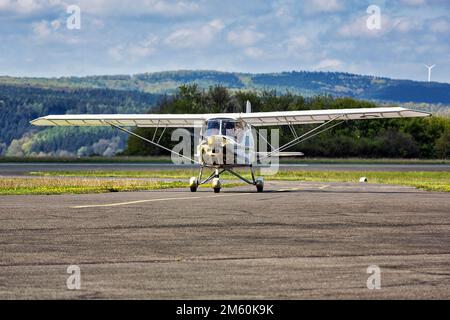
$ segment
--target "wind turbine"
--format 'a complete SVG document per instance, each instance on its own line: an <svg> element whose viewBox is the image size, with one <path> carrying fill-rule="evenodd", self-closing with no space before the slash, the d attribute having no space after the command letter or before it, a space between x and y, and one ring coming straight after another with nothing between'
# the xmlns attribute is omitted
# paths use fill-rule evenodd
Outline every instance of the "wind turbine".
<svg viewBox="0 0 450 320"><path fill-rule="evenodd" d="M431 82L431 76L432 70L436 65L429 66L425 64L425 65L428 69L428 82Z"/></svg>

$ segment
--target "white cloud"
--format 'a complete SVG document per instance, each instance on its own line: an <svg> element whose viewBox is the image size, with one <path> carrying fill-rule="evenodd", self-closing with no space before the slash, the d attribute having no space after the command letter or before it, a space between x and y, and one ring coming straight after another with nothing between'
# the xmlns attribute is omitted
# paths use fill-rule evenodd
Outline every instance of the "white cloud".
<svg viewBox="0 0 450 320"><path fill-rule="evenodd" d="M419 6L424 5L428 2L425 0L400 0L400 3L406 5L415 6Z"/></svg>
<svg viewBox="0 0 450 320"><path fill-rule="evenodd" d="M353 38L358 37L371 37L376 36L381 34L383 30L386 30L385 22L382 16L382 26L381 30L374 29L370 30L367 26L367 16L361 16L350 22L345 24L338 29L338 34L343 37Z"/></svg>
<svg viewBox="0 0 450 320"><path fill-rule="evenodd" d="M294 53L305 50L306 49L310 47L311 43L309 39L304 35L294 35L296 36L291 36L288 40L284 42L284 46L288 48L287 49L288 53Z"/></svg>
<svg viewBox="0 0 450 320"><path fill-rule="evenodd" d="M354 20L349 23L342 25L338 30L338 35L347 38L369 38L380 37L394 31L405 33L415 30L421 29L422 25L420 21L414 20L410 18L404 18L400 17L392 18L386 14L381 14L381 29L369 29L367 26L367 20L369 16L362 16L358 17Z"/></svg>
<svg viewBox="0 0 450 320"><path fill-rule="evenodd" d="M12 13L22 15L26 15L56 7L63 5L63 0L0 0L0 13L3 12Z"/></svg>
<svg viewBox="0 0 450 320"><path fill-rule="evenodd" d="M251 58L261 58L263 55L264 57L264 52L262 49L253 47L249 47L244 50L245 55Z"/></svg>
<svg viewBox="0 0 450 320"><path fill-rule="evenodd" d="M399 18L395 24L395 30L404 33L422 29L422 25L421 21L409 18L410 19L403 18Z"/></svg>
<svg viewBox="0 0 450 320"><path fill-rule="evenodd" d="M246 71L277 71L308 68L338 68L345 71L396 75L396 77L414 77L414 72L400 66L410 64L437 63L447 80L450 73L443 69L449 55L447 38L450 33L450 0L395 0L391 1L379 0L364 3L354 0L277 0L261 1L257 5L239 0L220 1L212 0L0 0L0 15L2 20L0 40L5 48L0 58L0 68L4 74L21 75L61 74L126 73L184 68L212 69ZM82 30L73 31L66 29L66 4L80 5L82 17ZM368 30L366 23L369 16L365 9L371 3L382 6L382 30ZM79 68L68 68L64 62L75 57L83 57L83 62ZM25 63L32 57L34 63Z"/></svg>
<svg viewBox="0 0 450 320"><path fill-rule="evenodd" d="M53 30L58 30L60 28L61 24L62 23L58 20L55 20L51 22L50 25L51 26Z"/></svg>
<svg viewBox="0 0 450 320"><path fill-rule="evenodd" d="M343 66L343 62L337 59L325 59L321 61L312 68L315 70L335 70Z"/></svg>
<svg viewBox="0 0 450 320"><path fill-rule="evenodd" d="M227 38L228 42L236 46L240 46L247 47L251 46L263 39L265 36L264 34L251 29L247 29L241 30L243 29L239 30L234 30L229 32Z"/></svg>
<svg viewBox="0 0 450 320"><path fill-rule="evenodd" d="M125 49L126 48L122 45L117 45L119 46L113 47L108 49L108 55L117 61L120 61L124 59L123 53Z"/></svg>
<svg viewBox="0 0 450 320"><path fill-rule="evenodd" d="M112 15L123 16L157 15L170 17L175 16L182 16L198 12L201 8L201 2L190 0L144 0L140 1L132 0L78 0L77 2L83 12L104 16Z"/></svg>
<svg viewBox="0 0 450 320"><path fill-rule="evenodd" d="M151 34L148 38L143 41L142 41L135 45L130 46L129 51L130 55L133 57L147 57L153 54L155 51L159 40L157 36Z"/></svg>
<svg viewBox="0 0 450 320"><path fill-rule="evenodd" d="M449 3L448 0L398 0L400 4L408 6L414 7L433 6L448 6Z"/></svg>
<svg viewBox="0 0 450 320"><path fill-rule="evenodd" d="M279 4L279 2L275 8L275 16L282 19L289 18L291 13L288 6L284 4Z"/></svg>
<svg viewBox="0 0 450 320"><path fill-rule="evenodd" d="M98 16L130 16L157 15L169 17L176 16L182 16L198 12L201 8L201 2L190 0L143 0L139 1L133 0L0 0L0 12L11 12L23 15L60 7L62 13L66 7L70 5L78 5L83 13L94 14Z"/></svg>
<svg viewBox="0 0 450 320"><path fill-rule="evenodd" d="M51 21L43 20L39 22L37 22L32 24L32 28L34 35L41 39L43 38L47 38L60 28L61 24L58 20Z"/></svg>
<svg viewBox="0 0 450 320"><path fill-rule="evenodd" d="M339 1L341 0L307 0L305 4L307 12L311 13L328 12L334 12L339 11L343 9L343 4Z"/></svg>
<svg viewBox="0 0 450 320"><path fill-rule="evenodd" d="M185 28L179 29L173 32L166 38L165 43L170 46L176 48L195 48L204 47L210 44L214 39L217 34L224 29L225 25L221 20L214 20L199 28Z"/></svg>
<svg viewBox="0 0 450 320"><path fill-rule="evenodd" d="M144 58L152 56L156 51L156 47L159 42L159 38L154 35L149 35L146 39L137 43L133 43L121 44L108 50L108 54L116 61L133 61Z"/></svg>
<svg viewBox="0 0 450 320"><path fill-rule="evenodd" d="M450 23L449 19L445 18L439 18L430 22L430 29L432 32L439 33L449 33L450 31Z"/></svg>
<svg viewBox="0 0 450 320"><path fill-rule="evenodd" d="M85 38L80 37L78 33L70 31L65 28L65 21L56 19L52 21L44 20L39 21L31 24L32 33L31 35L32 39L31 43L46 43L50 46L59 44L62 45L79 45L80 43L89 41Z"/></svg>
<svg viewBox="0 0 450 320"><path fill-rule="evenodd" d="M16 0L18 1L10 0L0 0L0 12L5 11L10 12L27 13L40 8L40 5L38 1L34 0Z"/></svg>

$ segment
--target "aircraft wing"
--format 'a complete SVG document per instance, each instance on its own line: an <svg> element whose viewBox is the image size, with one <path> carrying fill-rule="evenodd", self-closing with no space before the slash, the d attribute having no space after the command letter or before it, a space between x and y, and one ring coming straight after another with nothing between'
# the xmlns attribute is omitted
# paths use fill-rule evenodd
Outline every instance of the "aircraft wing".
<svg viewBox="0 0 450 320"><path fill-rule="evenodd" d="M241 118L248 123L256 127L265 126L297 125L304 124L320 124L334 119L339 121L344 120L380 119L391 118L402 118L425 117L431 116L430 113L412 110L399 107L387 107L385 108L368 108L346 109L317 110L295 111L256 113L242 114Z"/></svg>
<svg viewBox="0 0 450 320"><path fill-rule="evenodd" d="M86 114L84 115L52 115L36 119L30 122L32 125L39 126L110 126L111 124L122 127L174 127L178 128L185 127L192 127L201 126L205 120L205 115L199 114L128 114L92 115Z"/></svg>
<svg viewBox="0 0 450 320"><path fill-rule="evenodd" d="M395 118L427 117L432 114L398 107L387 107L385 108L335 109L327 110L289 111L277 112L247 113L209 114L135 114L91 115L52 115L32 120L31 124L37 126L108 126L113 125L123 127L169 127L184 128L201 126L205 121L211 118L228 118L241 119L250 124L256 127L307 124L323 123L331 120L351 120L372 119Z"/></svg>

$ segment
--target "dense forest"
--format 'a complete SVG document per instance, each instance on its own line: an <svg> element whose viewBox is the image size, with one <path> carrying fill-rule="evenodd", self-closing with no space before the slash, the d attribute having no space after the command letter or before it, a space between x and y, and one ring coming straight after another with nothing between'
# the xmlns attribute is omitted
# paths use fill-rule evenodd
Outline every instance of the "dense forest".
<svg viewBox="0 0 450 320"><path fill-rule="evenodd" d="M128 155L160 155L161 151L115 130L111 128L39 128L30 126L29 121L48 114L111 113L188 113L241 112L247 99L252 102L253 111L300 110L334 108L376 107L376 103L349 98L326 95L304 96L290 91L231 89L216 85L205 88L201 85L191 84L182 85L170 95L163 95L146 93L141 90L116 90L105 88L92 89L79 86L57 87L43 80L39 86L35 83L0 84L0 156L89 156L94 155L111 156L122 153ZM308 156L343 157L383 157L436 158L449 157L450 139L449 118L435 117L428 119L365 121L350 122L301 145L291 151L302 151ZM142 75L139 81L159 76L161 81L173 77L167 73ZM180 81L189 75L193 82L196 77L205 77L203 72L195 73L187 72L187 76L179 73ZM290 139L290 129L283 128L281 137L283 142ZM162 140L165 145L171 145L170 132L166 132ZM138 129L139 133L153 136L152 129ZM217 80L218 75L212 72L209 77L212 83ZM122 77L110 76L108 81L121 81ZM230 77L228 81L238 86L236 78ZM298 127L299 133L310 128L307 126ZM407 106L415 109L416 105L412 104Z"/></svg>
<svg viewBox="0 0 450 320"><path fill-rule="evenodd" d="M450 119L442 117L431 118L372 120L350 121L296 147L292 151L300 151L311 157L357 157L378 158L383 157L392 158L450 158ZM247 100L251 101L254 112L308 110L342 108L364 108L377 107L374 103L355 100L351 98L338 98L327 95L325 96L305 97L288 93L280 95L273 91L252 92L248 91L230 91L223 87L218 86L212 87L207 90L200 88L196 85L181 86L175 95L162 99L152 111L156 113L205 113L228 112L242 112ZM134 137L130 137L124 155L157 155L166 153ZM281 145L293 138L289 128L283 128L280 133ZM139 128L135 132L151 139L155 129ZM170 140L170 131L163 138L163 145L174 145ZM298 132L309 130L311 126L301 126Z"/></svg>
<svg viewBox="0 0 450 320"><path fill-rule="evenodd" d="M38 117L50 114L107 113L143 113L148 112L162 96L134 91L125 91L105 89L70 89L44 88L28 86L8 85L0 85L0 155L17 156L44 155L78 155L83 156L91 154L112 155L125 147L126 136L108 128L40 128L32 127L28 122Z"/></svg>

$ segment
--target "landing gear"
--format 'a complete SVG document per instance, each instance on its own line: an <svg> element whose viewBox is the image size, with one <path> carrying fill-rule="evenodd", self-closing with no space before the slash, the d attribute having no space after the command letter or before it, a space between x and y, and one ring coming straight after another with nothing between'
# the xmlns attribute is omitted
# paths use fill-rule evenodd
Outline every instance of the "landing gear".
<svg viewBox="0 0 450 320"><path fill-rule="evenodd" d="M221 183L219 178L217 177L212 180L212 186L215 194L216 193L220 193L221 189Z"/></svg>
<svg viewBox="0 0 450 320"><path fill-rule="evenodd" d="M255 183L257 190L258 194L259 193L263 192L264 188L264 178L260 177L258 177L255 182L257 183Z"/></svg>
<svg viewBox="0 0 450 320"><path fill-rule="evenodd" d="M198 177L192 177L189 182L189 185L191 192L196 192L199 186L207 183L211 182L214 193L220 193L222 185L221 186L220 176L222 173L227 172L231 174L250 185L254 185L258 193L264 192L264 178L261 177L255 178L253 166L250 166L251 172L251 181L245 178L238 173L233 171L231 167L227 167L215 168L211 175L206 179L202 181L203 171L204 167L201 167L200 172Z"/></svg>
<svg viewBox="0 0 450 320"><path fill-rule="evenodd" d="M189 184L190 190L192 192L197 192L198 187L199 185L199 181L197 177L191 177Z"/></svg>

